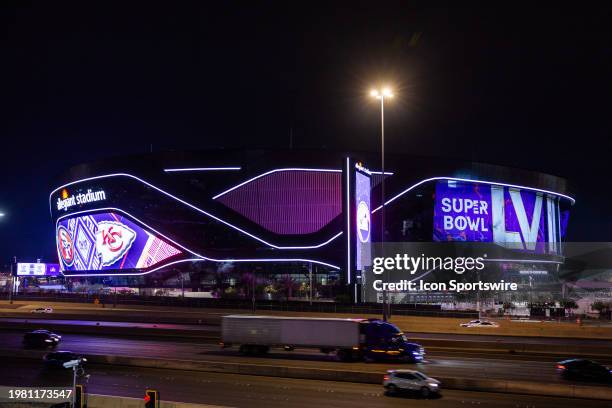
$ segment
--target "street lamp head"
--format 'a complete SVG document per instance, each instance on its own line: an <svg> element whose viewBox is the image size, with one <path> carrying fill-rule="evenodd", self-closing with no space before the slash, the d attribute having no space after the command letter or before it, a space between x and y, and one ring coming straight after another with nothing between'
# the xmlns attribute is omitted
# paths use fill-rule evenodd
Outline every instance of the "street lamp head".
<svg viewBox="0 0 612 408"><path fill-rule="evenodd" d="M378 90L380 89L372 89L370 93L371 96L377 98L375 99L390 98L394 97L393 93L389 87L385 87L385 88Z"/></svg>

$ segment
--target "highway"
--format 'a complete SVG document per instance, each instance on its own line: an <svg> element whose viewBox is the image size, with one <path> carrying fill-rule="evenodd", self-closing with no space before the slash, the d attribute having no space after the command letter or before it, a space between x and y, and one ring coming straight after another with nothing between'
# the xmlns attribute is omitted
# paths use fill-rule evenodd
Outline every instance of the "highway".
<svg viewBox="0 0 612 408"><path fill-rule="evenodd" d="M162 400L211 404L229 407L267 408L272 407L330 407L334 408L377 407L461 407L542 408L609 407L609 401L531 396L525 395L444 390L440 397L424 400L414 396L396 397L385 396L381 385L326 381L288 379L284 378L139 368L103 365L85 368L90 377L85 389L90 393L142 398L146 387L158 389ZM3 367L11 367L0 372L0 384L10 386L38 385L43 386L64 386L70 384L71 372L67 370L43 371L39 362L31 360L5 359Z"/></svg>
<svg viewBox="0 0 612 408"><path fill-rule="evenodd" d="M239 354L236 349L221 349L218 345L200 342L195 339L175 339L120 337L113 337L90 335L64 334L58 349L87 354L113 355L182 360L216 361L298 367L335 369L384 373L387 369L407 367L420 370L431 376L522 380L556 382L563 382L556 373L554 362L558 359L548 356L517 356L495 353L490 354L443 351L428 354L425 363L415 364L389 362L383 363L371 363L359 362L345 363L337 361L334 355L324 355L315 350L301 349L290 352L275 349L263 357L246 357ZM4 350L22 350L22 331L1 331L0 348ZM609 365L611 361L601 361Z"/></svg>
<svg viewBox="0 0 612 408"><path fill-rule="evenodd" d="M43 325L60 325L80 327L83 326L96 326L129 328L150 329L161 329L182 330L219 332L219 326L203 325L174 324L162 323L132 322L110 321L88 320L56 319L51 319L39 317L35 316L31 318L0 318L0 323L18 324L29 323Z"/></svg>
<svg viewBox="0 0 612 408"><path fill-rule="evenodd" d="M205 324L181 324L128 321L115 321L88 319L59 319L44 315L33 315L26 317L0 317L0 326L9 327L16 324L34 324L42 327L51 326L58 326L71 331L78 331L79 327L102 327L147 330L195 332L216 337L220 336L220 326ZM414 341L428 340L468 341L476 343L515 343L545 345L565 345L585 347L597 346L608 347L612 356L612 341L605 339L591 339L518 336L495 335L494 328L492 334L463 334L441 333L415 333L405 332Z"/></svg>

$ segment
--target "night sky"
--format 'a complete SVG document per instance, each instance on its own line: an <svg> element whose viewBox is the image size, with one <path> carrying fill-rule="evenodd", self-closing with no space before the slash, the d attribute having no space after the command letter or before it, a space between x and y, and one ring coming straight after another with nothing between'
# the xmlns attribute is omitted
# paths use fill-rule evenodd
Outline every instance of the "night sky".
<svg viewBox="0 0 612 408"><path fill-rule="evenodd" d="M378 108L367 95L371 85L393 84L397 97L386 109L387 149L411 154L466 159L542 171L569 178L577 202L570 217L569 240L609 241L612 235L611 197L612 63L612 10L585 7L580 1L569 8L534 8L531 2L511 2L512 8L450 7L432 2L355 1L314 3L272 2L168 2L158 6L151 2L17 2L2 2L0 13L0 73L2 78L0 136L2 143L0 209L8 214L0 222L0 267L14 255L25 261L40 258L54 262L53 228L48 210L48 195L58 174L75 164L111 156L154 151L231 147L288 148L290 129L294 136L294 148L378 150Z"/></svg>

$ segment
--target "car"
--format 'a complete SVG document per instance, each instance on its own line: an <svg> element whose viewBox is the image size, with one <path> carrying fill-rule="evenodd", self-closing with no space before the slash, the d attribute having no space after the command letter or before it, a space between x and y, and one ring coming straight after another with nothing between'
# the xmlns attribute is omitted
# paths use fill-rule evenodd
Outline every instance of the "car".
<svg viewBox="0 0 612 408"><path fill-rule="evenodd" d="M61 340L61 336L47 330L39 329L41 330L35 330L31 332L25 333L22 341L24 346L28 348L35 347L42 348L54 347L58 345Z"/></svg>
<svg viewBox="0 0 612 408"><path fill-rule="evenodd" d="M386 391L390 395L394 395L403 392L418 392L422 397L426 398L433 394L440 394L441 383L439 380L429 377L423 373L415 370L401 369L395 370L388 370L383 379L383 385Z"/></svg>
<svg viewBox="0 0 612 408"><path fill-rule="evenodd" d="M87 359L81 355L70 351L55 351L45 354L43 357L43 361L46 368L59 369L63 369L66 362L73 360L81 360L81 364L87 363Z"/></svg>
<svg viewBox="0 0 612 408"><path fill-rule="evenodd" d="M53 313L53 308L49 306L45 306L47 307L41 307L33 309L32 309L31 313Z"/></svg>
<svg viewBox="0 0 612 408"><path fill-rule="evenodd" d="M481 320L479 319L477 320L473 320L469 322L460 324L460 327L493 327L495 328L500 326L497 323L485 320Z"/></svg>
<svg viewBox="0 0 612 408"><path fill-rule="evenodd" d="M557 371L564 379L573 380L579 380L599 382L608 383L612 383L612 370L608 367L588 359L568 359L557 363L556 367Z"/></svg>

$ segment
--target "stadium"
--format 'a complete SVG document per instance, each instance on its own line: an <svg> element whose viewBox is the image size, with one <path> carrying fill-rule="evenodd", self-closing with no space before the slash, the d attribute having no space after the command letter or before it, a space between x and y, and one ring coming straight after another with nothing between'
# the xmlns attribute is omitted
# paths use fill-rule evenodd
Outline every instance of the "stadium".
<svg viewBox="0 0 612 408"><path fill-rule="evenodd" d="M185 296L238 298L336 300L349 298L354 302L381 300L361 286L371 270L372 253L384 234L384 243L476 242L512 248L519 256L488 263L488 269L500 273L508 281L550 280L563 261L559 244L565 240L570 209L574 202L565 179L542 173L487 164L387 154L385 173L379 168L380 158L377 153L296 150L220 150L199 152L172 152L120 157L69 168L49 194L49 209L55 230L59 265L72 291L95 285L99 288L132 288L140 294L172 294L180 290ZM395 303L451 301L447 293L395 294ZM385 193L384 210L381 191L383 178Z"/></svg>

